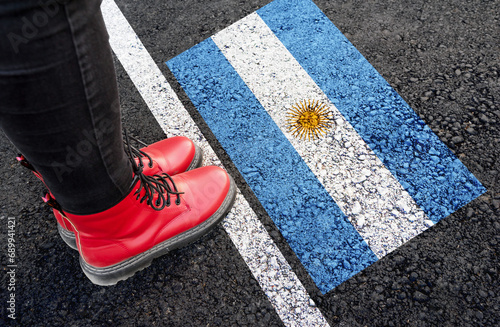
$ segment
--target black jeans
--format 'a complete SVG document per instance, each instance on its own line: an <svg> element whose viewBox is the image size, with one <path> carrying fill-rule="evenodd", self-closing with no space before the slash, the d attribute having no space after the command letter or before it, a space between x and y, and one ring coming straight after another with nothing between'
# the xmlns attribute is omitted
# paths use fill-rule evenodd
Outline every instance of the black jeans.
<svg viewBox="0 0 500 327"><path fill-rule="evenodd" d="M108 37L100 10L100 0L0 0L0 124L8 138L41 174L53 195L66 211L76 214L91 214L110 208L128 194L133 178L132 168L123 146L119 104L116 79Z"/></svg>

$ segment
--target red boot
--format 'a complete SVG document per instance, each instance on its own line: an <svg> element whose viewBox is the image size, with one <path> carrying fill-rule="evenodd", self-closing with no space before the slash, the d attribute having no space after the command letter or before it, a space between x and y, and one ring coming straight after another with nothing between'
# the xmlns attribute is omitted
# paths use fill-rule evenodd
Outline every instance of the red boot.
<svg viewBox="0 0 500 327"><path fill-rule="evenodd" d="M147 175L151 175L159 173L165 173L172 176L173 175L200 167L202 162L202 150L197 146L188 137L178 136L169 138L159 141L148 146L141 141L133 137L127 135L124 142L127 148L130 148L137 164L143 167L143 172ZM129 138L144 146L138 149L129 144ZM147 159L146 166L142 161Z"/></svg>
<svg viewBox="0 0 500 327"><path fill-rule="evenodd" d="M88 215L63 214L63 220L74 230L80 255L80 263L84 272L93 283L100 285L112 285L131 276L137 271L149 266L153 259L196 240L214 228L228 212L234 203L236 188L231 178L222 168L209 166L176 175L171 177L165 174L152 176L147 176L140 172L136 173L132 190L122 201L113 207L100 213Z"/></svg>
<svg viewBox="0 0 500 327"><path fill-rule="evenodd" d="M188 137L179 136L168 138L157 142L148 146L143 142L133 137L126 135L124 142L125 147L130 150L134 158L136 165L143 168L143 173L149 176L160 173L165 173L169 175L174 175L181 172L192 170L201 166L203 154L201 148L197 147ZM42 198L49 206L53 207L53 212L58 222L58 231L61 237L66 244L73 249L77 250L75 236L71 229L71 226L67 226L60 214L54 197L49 192ZM45 184L41 175L27 160L23 155L19 155L16 159L25 167L29 169ZM130 139L143 146L140 150L130 144Z"/></svg>

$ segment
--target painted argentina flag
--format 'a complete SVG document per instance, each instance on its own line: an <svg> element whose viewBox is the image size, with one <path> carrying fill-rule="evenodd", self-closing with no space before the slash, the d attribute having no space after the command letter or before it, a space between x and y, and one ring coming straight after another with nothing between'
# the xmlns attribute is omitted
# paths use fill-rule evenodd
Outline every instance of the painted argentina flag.
<svg viewBox="0 0 500 327"><path fill-rule="evenodd" d="M486 191L466 168L316 6L309 0L276 0L167 62L169 67L303 265L321 291L326 293Z"/></svg>

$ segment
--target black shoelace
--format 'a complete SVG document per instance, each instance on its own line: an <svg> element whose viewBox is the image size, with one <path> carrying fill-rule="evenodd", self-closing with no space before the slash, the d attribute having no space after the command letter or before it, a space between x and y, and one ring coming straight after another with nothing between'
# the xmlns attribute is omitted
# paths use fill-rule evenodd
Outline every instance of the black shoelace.
<svg viewBox="0 0 500 327"><path fill-rule="evenodd" d="M170 195L176 195L175 205L180 205L180 195L185 192L179 192L173 180L169 175L164 173L151 176L148 176L143 173L142 157L147 157L150 161L150 166L151 168L152 161L151 157L142 151L131 146L128 134L125 129L124 135L125 135L126 150L132 164L133 170L135 175L133 183L134 186L138 179L140 184L135 193L137 199L142 203L144 201L152 208L159 211L171 205ZM138 165L134 159L134 153L140 153ZM145 191L144 197L140 195L143 190ZM158 196L154 201L155 194Z"/></svg>
<svg viewBox="0 0 500 327"><path fill-rule="evenodd" d="M149 161L148 165L150 169L151 168L153 167L153 160L148 154L141 150L135 147L130 144L130 140L132 140L146 148L147 144L136 138L132 136L128 135L128 134L124 129L124 146L127 153L130 151L133 156L132 158L135 157L139 159L139 165L140 167L144 167L143 160L143 158L147 158Z"/></svg>
<svg viewBox="0 0 500 327"><path fill-rule="evenodd" d="M129 136L125 129L124 136L124 146L131 162L135 176L132 185L135 185L138 179L140 183L139 187L134 194L137 195L136 199L140 200L141 203L145 201L152 208L159 211L171 205L170 195L176 195L175 205L180 205L180 195L185 192L179 192L173 180L169 175L164 173L151 176L144 175L143 170L144 166L143 162L143 158L147 158L149 161L148 165L151 169L153 165L153 159L146 153L130 144L131 139L145 147L148 145L134 137ZM63 210L59 204L48 192L44 192L43 200L51 207L57 210L63 214ZM21 153L16 159L17 159L21 165L35 172L36 170ZM140 194L144 188L146 194L140 198ZM133 157L140 159L138 165ZM154 198L156 193L158 196L155 202Z"/></svg>

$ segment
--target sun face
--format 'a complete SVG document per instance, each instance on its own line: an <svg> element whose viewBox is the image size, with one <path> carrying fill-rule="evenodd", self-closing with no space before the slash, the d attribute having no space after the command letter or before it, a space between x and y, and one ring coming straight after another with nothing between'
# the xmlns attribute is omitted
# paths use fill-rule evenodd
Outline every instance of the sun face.
<svg viewBox="0 0 500 327"><path fill-rule="evenodd" d="M324 136L333 124L333 117L328 107L324 104L318 101L304 100L292 106L288 114L287 122L289 131L291 131L294 137L297 137L303 139L316 139Z"/></svg>

